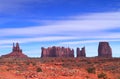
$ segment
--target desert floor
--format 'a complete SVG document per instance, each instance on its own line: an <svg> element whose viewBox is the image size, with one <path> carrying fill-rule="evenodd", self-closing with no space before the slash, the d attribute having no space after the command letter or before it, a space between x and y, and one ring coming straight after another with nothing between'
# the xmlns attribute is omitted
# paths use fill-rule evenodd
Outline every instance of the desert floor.
<svg viewBox="0 0 120 79"><path fill-rule="evenodd" d="M21 58L0 58L0 79L120 79L120 58L29 58L25 59Z"/></svg>

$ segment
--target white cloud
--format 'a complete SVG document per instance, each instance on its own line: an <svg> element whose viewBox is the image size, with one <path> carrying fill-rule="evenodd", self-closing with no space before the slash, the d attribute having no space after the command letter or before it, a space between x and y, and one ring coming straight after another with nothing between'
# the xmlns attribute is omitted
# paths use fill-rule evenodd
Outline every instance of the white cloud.
<svg viewBox="0 0 120 79"><path fill-rule="evenodd" d="M30 6L31 6L31 3L36 4L37 3L38 4L39 3L40 4L39 7L43 6L43 5L47 5L47 3L54 3L55 2L55 0L0 0L0 11L2 13L10 14L11 13L13 14L13 13L18 11L20 12L20 9L21 11L23 10L25 10L26 7L32 8ZM23 9L21 10L21 9Z"/></svg>
<svg viewBox="0 0 120 79"><path fill-rule="evenodd" d="M7 48L11 48L11 46L7 45L2 46L4 45L0 46L0 49Z"/></svg>
<svg viewBox="0 0 120 79"><path fill-rule="evenodd" d="M75 39L79 39L76 37L68 37L60 36L57 36L53 37L43 37L29 38L25 38L15 39L1 40L0 41L1 41L0 44L11 44L13 42L26 43L35 42L39 42L52 41L57 41L66 40Z"/></svg>
<svg viewBox="0 0 120 79"><path fill-rule="evenodd" d="M59 43L62 45L67 45L65 44L72 45L84 44L91 43L97 43L101 41L113 42L111 41L115 42L113 41L117 42L115 41L120 41L120 39L105 39L107 40L103 39L101 40L89 40L77 41L64 42Z"/></svg>
<svg viewBox="0 0 120 79"><path fill-rule="evenodd" d="M64 34L66 35L71 34L78 35L79 32L79 34L92 33L92 34L96 33L96 34L104 30L107 30L115 28L120 28L120 12L109 12L105 13L97 13L89 14L85 16L75 16L81 18L81 17L84 19L79 19L77 18L73 20L64 20L56 22L50 25L38 26L29 27L21 28L12 28L0 29L0 36L8 36L23 35L21 36L28 35L43 35L52 34L50 35L59 34ZM76 31L77 33L75 33Z"/></svg>
<svg viewBox="0 0 120 79"><path fill-rule="evenodd" d="M14 41L14 42L18 41L22 43L23 42L32 42L45 41L49 41L54 40L52 41L59 40L69 40L76 39L93 38L106 38L104 39L111 38L120 38L120 32L117 33L104 31L107 30L115 28L120 28L120 12L105 12L103 13L94 13L86 15L80 16L79 15L77 16L72 17L70 20L61 20L53 22L52 20L52 23L54 24L40 26L36 26L20 28L8 28L0 29L0 36L3 37L14 37L13 39L9 39L7 40L5 39L1 40L1 43L10 43ZM29 36L29 38L23 38L17 39L15 38L17 36ZM65 35L63 36L58 36L60 35ZM37 37L32 37L35 36ZM73 21L72 19L73 17Z"/></svg>

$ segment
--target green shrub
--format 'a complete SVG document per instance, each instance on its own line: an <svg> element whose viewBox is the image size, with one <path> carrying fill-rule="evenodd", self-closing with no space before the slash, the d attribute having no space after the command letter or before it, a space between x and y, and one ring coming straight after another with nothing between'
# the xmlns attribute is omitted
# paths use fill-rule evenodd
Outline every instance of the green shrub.
<svg viewBox="0 0 120 79"><path fill-rule="evenodd" d="M106 74L102 72L103 73L98 74L98 78L100 78L107 79L107 75Z"/></svg>
<svg viewBox="0 0 120 79"><path fill-rule="evenodd" d="M42 72L42 70L39 66L39 69L38 67L36 71L38 72Z"/></svg>
<svg viewBox="0 0 120 79"><path fill-rule="evenodd" d="M120 79L120 77L117 78Z"/></svg>
<svg viewBox="0 0 120 79"><path fill-rule="evenodd" d="M94 67L89 67L91 68L87 68L87 72L90 73L94 73L95 75L96 71Z"/></svg>
<svg viewBox="0 0 120 79"><path fill-rule="evenodd" d="M37 64L34 62L32 62L32 65L35 66Z"/></svg>
<svg viewBox="0 0 120 79"><path fill-rule="evenodd" d="M30 65L30 62L26 62L26 65Z"/></svg>

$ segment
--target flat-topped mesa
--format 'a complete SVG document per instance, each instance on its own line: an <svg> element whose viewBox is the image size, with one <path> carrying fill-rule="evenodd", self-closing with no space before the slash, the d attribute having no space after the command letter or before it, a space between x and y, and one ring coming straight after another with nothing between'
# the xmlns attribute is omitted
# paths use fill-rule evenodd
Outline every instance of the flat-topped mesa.
<svg viewBox="0 0 120 79"><path fill-rule="evenodd" d="M15 44L13 42L13 45L12 52L8 54L0 56L3 57L9 57L22 58L27 58L27 55L25 55L22 53L22 49L20 49L19 44L20 43L16 43L16 47Z"/></svg>
<svg viewBox="0 0 120 79"><path fill-rule="evenodd" d="M86 57L85 47L83 47L80 51L80 48L77 48L77 51L76 49L77 53L77 57Z"/></svg>
<svg viewBox="0 0 120 79"><path fill-rule="evenodd" d="M112 57L112 50L108 42L99 42L98 51L98 57Z"/></svg>
<svg viewBox="0 0 120 79"><path fill-rule="evenodd" d="M45 47L40 48L42 49L41 57L74 57L74 50L73 49L71 50L70 48L58 47L52 46L54 47L43 48Z"/></svg>

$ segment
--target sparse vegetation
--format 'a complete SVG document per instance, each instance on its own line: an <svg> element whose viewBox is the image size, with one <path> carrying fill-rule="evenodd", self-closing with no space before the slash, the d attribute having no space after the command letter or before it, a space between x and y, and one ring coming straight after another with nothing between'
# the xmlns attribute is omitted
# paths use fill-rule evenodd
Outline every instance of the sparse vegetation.
<svg viewBox="0 0 120 79"><path fill-rule="evenodd" d="M94 67L89 67L88 69L87 67L87 72L90 73L94 73L95 75L96 71Z"/></svg>
<svg viewBox="0 0 120 79"><path fill-rule="evenodd" d="M117 78L120 79L120 77Z"/></svg>
<svg viewBox="0 0 120 79"><path fill-rule="evenodd" d="M102 72L103 73L98 74L98 78L100 78L107 79L107 75L106 74Z"/></svg>
<svg viewBox="0 0 120 79"><path fill-rule="evenodd" d="M50 79L52 77L59 79L67 77L71 79L120 79L119 72L120 74L120 62L119 64L120 59L116 58L109 59L99 58L30 58L26 59L10 58L4 58L0 59L0 79L9 79L9 76L8 78L5 76L3 75L10 75L11 79L44 79ZM100 72L104 72L105 73L100 73ZM18 78L19 77L23 77L22 78ZM104 62L104 63L102 62L103 60ZM18 77L17 78L13 78L16 77ZM4 74L3 72L4 70Z"/></svg>
<svg viewBox="0 0 120 79"><path fill-rule="evenodd" d="M89 76L86 76L86 79L89 79Z"/></svg>
<svg viewBox="0 0 120 79"><path fill-rule="evenodd" d="M26 65L29 65L30 63L31 62L26 62Z"/></svg>
<svg viewBox="0 0 120 79"><path fill-rule="evenodd" d="M42 72L42 70L39 66L39 69L38 67L36 71L38 72Z"/></svg>

